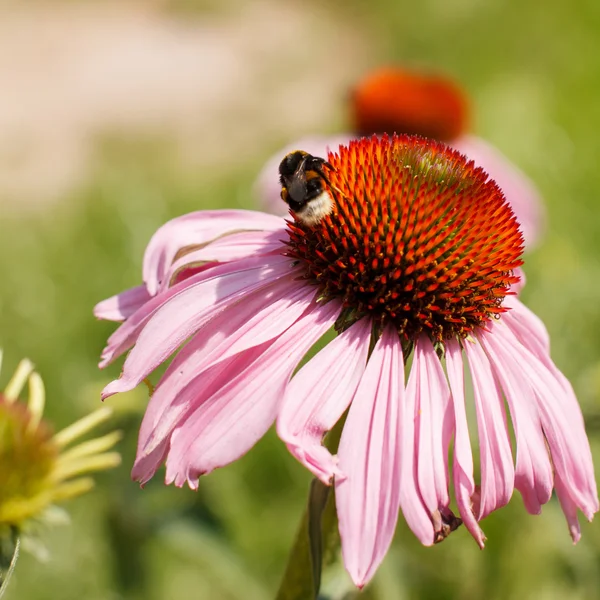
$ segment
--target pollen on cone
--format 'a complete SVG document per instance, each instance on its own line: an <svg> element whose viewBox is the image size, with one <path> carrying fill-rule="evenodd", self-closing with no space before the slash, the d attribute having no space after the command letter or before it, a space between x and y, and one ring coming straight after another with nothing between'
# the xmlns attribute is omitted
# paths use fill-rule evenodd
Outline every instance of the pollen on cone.
<svg viewBox="0 0 600 600"><path fill-rule="evenodd" d="M362 135L380 134L385 132L416 134L438 140L451 141L467 130L468 106L466 96L454 82L443 77L416 73L396 68L385 68L369 74L354 88L351 100L351 108L355 131Z"/></svg>
<svg viewBox="0 0 600 600"><path fill-rule="evenodd" d="M332 166L329 191L335 199L333 211L313 227L290 222L289 255L304 262L307 279L320 287L323 299L341 298L346 309L338 324L343 329L364 316L369 316L382 327L390 322L404 339L413 340L424 332L434 341L464 336L505 310L501 304L511 285L519 281L512 271L522 264L523 239L516 218L497 185L463 156L440 143L412 136L374 137L352 142L338 154L330 153L328 159Z"/></svg>

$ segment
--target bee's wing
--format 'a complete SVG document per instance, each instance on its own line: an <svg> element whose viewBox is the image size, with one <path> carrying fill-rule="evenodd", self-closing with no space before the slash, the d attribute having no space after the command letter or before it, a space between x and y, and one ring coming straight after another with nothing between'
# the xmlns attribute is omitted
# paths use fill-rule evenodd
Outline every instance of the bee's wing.
<svg viewBox="0 0 600 600"><path fill-rule="evenodd" d="M306 195L307 191L307 180L304 171L295 176L291 182L290 186L288 188L289 195L293 200L297 202L301 202L305 200Z"/></svg>
<svg viewBox="0 0 600 600"><path fill-rule="evenodd" d="M290 197L297 202L303 201L306 195L307 189L306 169L307 155L302 160L298 166L294 174L290 179L290 184L288 188Z"/></svg>

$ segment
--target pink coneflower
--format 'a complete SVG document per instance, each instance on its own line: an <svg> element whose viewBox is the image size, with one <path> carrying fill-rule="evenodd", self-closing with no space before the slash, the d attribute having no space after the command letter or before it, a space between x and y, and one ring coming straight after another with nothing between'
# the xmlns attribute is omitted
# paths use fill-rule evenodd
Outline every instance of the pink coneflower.
<svg viewBox="0 0 600 600"><path fill-rule="evenodd" d="M527 510L537 515L555 487L574 541L580 537L576 508L589 519L599 509L591 456L579 407L569 383L551 361L545 327L514 295L523 243L518 223L497 185L465 157L439 143L420 138L386 136L354 141L328 157L333 211L316 224L245 211L202 211L172 220L151 239L144 261L144 285L97 305L96 316L124 321L104 349L102 367L130 348L121 376L106 387L102 397L132 389L183 345L156 386L142 424L133 476L144 484L166 462L166 482L197 489L199 477L242 457L273 424L293 455L323 482L335 484L344 562L354 582L361 587L373 576L391 541L400 509L417 538L426 546L442 540L462 522L482 548L485 538L478 521L508 502L515 487L521 493ZM466 404L465 365L470 370L479 441L480 473L475 478ZM337 456L331 456L321 440L349 408ZM333 328L339 335L296 371L307 351ZM458 515L452 510L449 489L452 479ZM508 418L512 420L516 445L512 446Z"/></svg>
<svg viewBox="0 0 600 600"><path fill-rule="evenodd" d="M276 214L285 214L285 207L280 200L280 189L277 184L277 169L282 155L294 150L302 149L316 156L325 156L330 150L337 151L339 144L346 145L352 139L373 134L394 133L416 134L446 143L465 155L483 169L497 182L518 219L528 248L535 245L544 227L545 213L540 195L532 181L496 148L481 138L469 133L469 104L465 92L453 81L447 77L388 66L371 72L356 84L349 99L350 132L326 136L320 135L307 136L287 146L268 161L257 179L255 193L258 199L267 210Z"/></svg>

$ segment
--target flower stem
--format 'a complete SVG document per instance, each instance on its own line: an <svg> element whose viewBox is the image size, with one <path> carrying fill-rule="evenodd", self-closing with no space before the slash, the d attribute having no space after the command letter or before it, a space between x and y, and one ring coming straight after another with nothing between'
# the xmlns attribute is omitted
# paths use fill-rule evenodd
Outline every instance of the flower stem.
<svg viewBox="0 0 600 600"><path fill-rule="evenodd" d="M324 484L316 477L311 481L307 507L301 521L288 561L276 600L318 600L323 566L334 561L340 546L337 516L335 505L335 496L333 488ZM337 450L345 418L345 414L325 438L325 445L333 454Z"/></svg>
<svg viewBox="0 0 600 600"><path fill-rule="evenodd" d="M4 594L13 572L19 555L20 541L18 530L14 527L4 529L0 535L0 599Z"/></svg>

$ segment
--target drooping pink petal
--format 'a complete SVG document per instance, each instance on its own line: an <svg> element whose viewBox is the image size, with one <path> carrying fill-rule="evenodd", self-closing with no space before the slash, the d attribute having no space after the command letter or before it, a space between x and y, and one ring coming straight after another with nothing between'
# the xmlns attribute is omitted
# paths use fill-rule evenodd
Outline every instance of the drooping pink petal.
<svg viewBox="0 0 600 600"><path fill-rule="evenodd" d="M535 396L522 365L516 360L513 352L492 332L482 331L477 334L477 338L488 355L492 368L501 386L509 406L516 438L516 457L515 486L522 495L526 508L531 514L540 514L542 505L549 501L553 487L553 473L537 408Z"/></svg>
<svg viewBox="0 0 600 600"><path fill-rule="evenodd" d="M183 272L209 264L234 261L254 256L264 255L276 251L281 252L282 244L281 240L285 238L285 232L283 228L272 231L250 231L230 234L215 240L196 249L191 249L182 255L177 257L167 271L161 284L161 290L164 290L180 279Z"/></svg>
<svg viewBox="0 0 600 600"><path fill-rule="evenodd" d="M264 263L290 262L284 256L270 256L267 261L264 256L215 266L209 272L205 270L194 275L153 297L128 318L110 337L102 353L99 367L103 369L134 345L140 333L150 319L160 309L172 298L182 293L187 289L223 275L228 275L236 273L242 273Z"/></svg>
<svg viewBox="0 0 600 600"><path fill-rule="evenodd" d="M533 183L517 166L512 163L498 150L482 139L471 135L464 135L451 141L450 145L474 161L476 165L482 167L499 186L502 190L518 219L528 248L533 247L537 242L545 227L545 216L544 205L539 193Z"/></svg>
<svg viewBox="0 0 600 600"><path fill-rule="evenodd" d="M473 384L478 426L481 470L481 493L479 507L474 507L479 521L495 510L508 503L513 491L515 473L502 395L495 380L488 360L479 343L465 340L464 347L469 363Z"/></svg>
<svg viewBox="0 0 600 600"><path fill-rule="evenodd" d="M484 548L485 536L478 523L473 511L472 500L475 493L475 485L473 475L473 460L466 413L464 387L464 372L461 346L457 340L450 340L445 343L446 368L452 397L452 403L454 412L455 434L453 460L453 477L455 492L459 513L466 527L481 548Z"/></svg>
<svg viewBox="0 0 600 600"><path fill-rule="evenodd" d="M450 407L450 391L439 359L431 342L427 336L423 335L416 340L412 366L408 381L406 394L414 396L415 408L415 439L418 489L421 497L430 515L435 515L440 512L447 512L449 505L447 458L454 425ZM436 533L442 533L440 528Z"/></svg>
<svg viewBox="0 0 600 600"><path fill-rule="evenodd" d="M579 405L570 382L551 360L549 349L550 345L548 332L541 320L516 298L510 298L510 304L511 310L504 315L502 321L522 345L534 355L544 366L548 370L555 381L553 385L559 385L563 391L562 400L565 406L565 413L573 422L573 426L580 432L585 430L585 426ZM593 474L593 465L591 451L587 442L579 450L587 472ZM597 507L597 494L595 482L591 478L588 492L591 497L595 497Z"/></svg>
<svg viewBox="0 0 600 600"><path fill-rule="evenodd" d="M541 424L554 466L555 476L561 478L565 490L590 521L594 513L598 511L598 497L590 449L580 408L570 386L562 374L554 365L548 355L544 362L529 351L503 322L492 324L490 335L495 335L520 364L533 391Z"/></svg>
<svg viewBox="0 0 600 600"><path fill-rule="evenodd" d="M567 406L566 411L570 418L575 419L575 427L585 427L581 411L570 382L551 360L549 335L542 321L529 309L516 298L508 298L507 303L511 310L503 315L502 321L524 347L528 349L551 373L564 392L563 401ZM589 473L593 470L591 451L588 446L582 449ZM595 488L591 491L595 494Z"/></svg>
<svg viewBox="0 0 600 600"><path fill-rule="evenodd" d="M199 476L232 462L248 451L273 423L286 388L293 372L306 352L334 323L338 316L341 306L336 300L323 305L313 304L301 318L276 339L244 352L261 351L243 370L237 370L233 377L227 373L227 382L196 405L195 409L173 432L167 463L166 481L181 486L187 481L191 487L196 487Z"/></svg>
<svg viewBox="0 0 600 600"><path fill-rule="evenodd" d="M182 249L188 246L200 246L229 233L252 230L271 230L280 229L283 225L282 220L269 214L252 211L240 210L209 210L195 212L173 219L158 229L149 242L144 256L143 267L143 279L150 295L155 295L175 258Z"/></svg>
<svg viewBox="0 0 600 600"><path fill-rule="evenodd" d="M564 393L563 401L567 407L566 411L570 418L574 419L577 427L585 427L582 414L573 389L569 381L553 362L550 356L550 345L548 333L541 319L515 298L510 298L510 311L503 315L502 321L521 344L539 360L550 372L562 389ZM591 453L588 446L583 450L588 464L588 469L593 469Z"/></svg>
<svg viewBox="0 0 600 600"><path fill-rule="evenodd" d="M413 375L409 380L406 389L400 397L400 408L398 412L399 426L399 450L401 465L400 502L403 514L409 526L421 543L427 546L432 545L435 539L435 533L432 521L432 515L425 505L419 491L418 474L418 443L415 425L417 414L417 386L418 378Z"/></svg>
<svg viewBox="0 0 600 600"><path fill-rule="evenodd" d="M200 273L176 285L162 293L152 297L132 314L125 321L109 338L106 345L101 354L100 368L105 368L134 345L141 331L151 317L172 297L180 293L185 289L209 278L209 275Z"/></svg>
<svg viewBox="0 0 600 600"><path fill-rule="evenodd" d="M238 375L242 374L258 360L268 347L272 344L272 339L216 363L203 370L197 377L188 378L188 384L181 388L178 394L169 399L169 405L165 419L169 421L163 425L159 420L158 426L160 430L154 432L147 445L143 448L138 444L138 452L132 472L132 477L143 485L154 476L157 470L168 458L173 439L186 428L186 419L216 393L223 388ZM196 482L190 480L190 486L196 490ZM185 482L185 476L181 476L179 486ZM172 478L167 480L168 484L172 482Z"/></svg>
<svg viewBox="0 0 600 600"><path fill-rule="evenodd" d="M401 487L400 472L398 413L403 400L403 362L401 346L397 332L390 327L385 329L371 355L351 405L341 438L339 450L339 467L346 477L335 480L337 509L344 562L346 568L356 585L361 588L368 582L383 559L393 537L399 512Z"/></svg>
<svg viewBox="0 0 600 600"><path fill-rule="evenodd" d="M287 206L281 198L281 186L279 182L279 166L285 155L296 150L302 150L316 156L326 158L329 151L336 152L341 144L347 144L354 136L350 134L340 134L331 136L323 136L317 135L304 137L283 148L269 159L260 173L254 185L254 194L261 206L270 212L279 215L287 215L289 211Z"/></svg>
<svg viewBox="0 0 600 600"><path fill-rule="evenodd" d="M546 328L540 318L536 315L517 298L513 296L508 296L504 302L504 306L510 309L502 315L502 320L507 324L523 345L541 359L544 357L549 357L550 349L550 338Z"/></svg>
<svg viewBox="0 0 600 600"><path fill-rule="evenodd" d="M124 364L121 377L107 385L102 393L102 398L134 388L150 373L163 362L188 338L219 312L249 293L264 286L281 277L293 277L292 263L289 258L278 256L260 257L228 263L197 275L181 283L182 289L169 297L151 314L139 332L136 344L129 354Z"/></svg>
<svg viewBox="0 0 600 600"><path fill-rule="evenodd" d="M134 481L139 481L141 488L154 476L157 470L166 460L168 454L169 444L169 440L166 440L157 446L154 451L144 456L140 460L136 460L132 469L131 476Z"/></svg>
<svg viewBox="0 0 600 600"><path fill-rule="evenodd" d="M341 475L334 458L322 444L322 439L325 433L333 428L351 402L366 365L371 333L371 320L363 319L353 325L331 342L313 358L294 376L287 389L277 421L278 436L286 443L291 453L303 464L325 483L329 483L333 475Z"/></svg>
<svg viewBox="0 0 600 600"><path fill-rule="evenodd" d="M567 521L568 529L574 544L578 543L581 537L581 530L577 513L577 504L574 502L568 489L565 485L559 473L556 473L554 483L557 497Z"/></svg>
<svg viewBox="0 0 600 600"><path fill-rule="evenodd" d="M245 297L241 302L222 312L203 326L194 337L177 355L169 366L153 393L143 419L138 442L138 450L133 472L134 478L139 478L137 471L154 472L160 464L147 459L150 455L155 456L155 448L166 441L175 427L193 408L198 395L197 388L208 388L207 378L215 376L215 370L207 371L211 365L277 337L297 320L308 307L316 292L314 288L308 287L302 282L280 280ZM229 374L233 376L232 367Z"/></svg>
<svg viewBox="0 0 600 600"><path fill-rule="evenodd" d="M511 318L503 320L507 327L523 346L537 358L554 379L553 386L559 386L562 391L561 401L564 405L564 412L571 421L578 437L584 435L583 442L579 448L580 456L584 470L587 474L588 490L589 497L593 499L591 506L595 507L594 512L598 510L598 498L596 484L593 476L594 472L591 450L585 434L585 424L578 402L571 384L561 371L554 364L549 353L549 336L541 320L526 307L522 303L513 301L513 309L509 313Z"/></svg>
<svg viewBox="0 0 600 600"><path fill-rule="evenodd" d="M93 310L93 314L99 319L120 322L128 318L144 305L150 298L145 286L141 285L127 290L98 303Z"/></svg>

